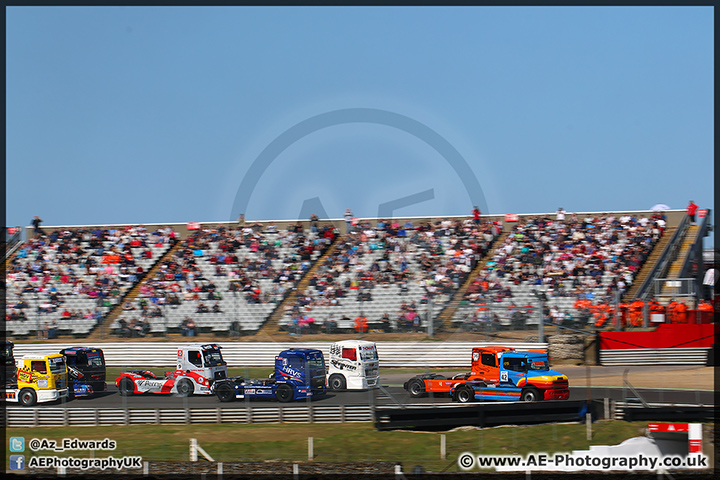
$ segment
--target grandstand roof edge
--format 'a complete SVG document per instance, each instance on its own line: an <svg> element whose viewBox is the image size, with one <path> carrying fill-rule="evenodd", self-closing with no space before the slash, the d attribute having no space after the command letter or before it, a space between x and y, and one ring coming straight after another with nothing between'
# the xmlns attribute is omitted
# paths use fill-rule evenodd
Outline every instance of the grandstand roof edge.
<svg viewBox="0 0 720 480"><path fill-rule="evenodd" d="M147 226L164 226L176 224L181 225L195 222L189 221L170 222L152 223L140 222L129 224L118 224L114 223L92 224L64 225L45 225L41 228L48 229L59 228L106 227L110 226L117 227L130 227L140 225ZM626 210L612 211L605 210L601 211L576 211L572 212L568 211L567 214L576 214L580 215L612 213L614 214L627 213L650 213L652 210ZM433 218L467 218L473 215L470 213L463 215L435 215L413 216L396 216L399 218L414 219ZM304 220L296 219L270 219L260 220L246 219L246 222L258 222L262 223L271 222L287 222L308 221L308 219ZM219 221L200 221L195 223L204 224L233 224L238 222L234 220L221 220ZM526 213L516 213L521 216L554 215L557 212L528 212ZM481 217L494 217L503 216L507 213L491 213L481 215ZM345 221L343 217L336 218L320 219L320 221ZM381 217L356 217L360 220L373 220ZM664 212L684 212L686 209L669 209ZM30 224L23 228L33 228Z"/></svg>

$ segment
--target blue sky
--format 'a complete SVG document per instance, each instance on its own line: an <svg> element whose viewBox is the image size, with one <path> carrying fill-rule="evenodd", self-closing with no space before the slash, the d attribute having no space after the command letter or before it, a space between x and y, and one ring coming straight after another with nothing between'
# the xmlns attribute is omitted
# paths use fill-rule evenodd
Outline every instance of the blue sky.
<svg viewBox="0 0 720 480"><path fill-rule="evenodd" d="M38 213L47 225L216 221L238 217L238 190L243 181L255 184L243 209L248 219L286 219L299 217L305 201L315 198L330 217L340 217L348 206L358 216L377 216L380 205L407 197L420 201L395 210L395 215L432 215L469 214L474 203L481 203L484 213L553 213L560 205L568 211L644 210L659 202L683 209L691 198L702 207L711 207L714 197L713 146L714 28L712 7L396 7L9 7L6 11L6 114L7 224L24 226ZM470 169L460 174L427 135L371 119L359 122L353 115L284 143L261 174L250 170L262 152L295 126L320 115L349 109L389 112L429 131L452 146ZM468 191L468 177L476 177L481 193Z"/></svg>

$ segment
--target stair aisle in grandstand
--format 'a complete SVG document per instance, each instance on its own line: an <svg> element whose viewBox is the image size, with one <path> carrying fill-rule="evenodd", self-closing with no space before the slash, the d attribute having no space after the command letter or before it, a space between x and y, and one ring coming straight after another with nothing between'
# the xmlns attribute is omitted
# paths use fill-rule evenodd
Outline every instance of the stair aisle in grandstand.
<svg viewBox="0 0 720 480"><path fill-rule="evenodd" d="M679 278L682 272L682 269L686 262L691 249L697 240L697 237L700 231L700 225L690 225L687 229L684 237L680 244L677 256L670 266L666 278L674 279ZM671 295L671 287L664 285L661 290L662 295Z"/></svg>
<svg viewBox="0 0 720 480"><path fill-rule="evenodd" d="M258 330L258 334L275 334L280 332L279 322L284 316L286 311L294 305L297 300L297 292L301 292L308 288L310 280L325 260L325 259L334 254L338 244L344 239L345 236L337 235L333 242L322 255L314 261L310 269L306 271L303 277L296 286L277 307L266 320L262 327Z"/></svg>
<svg viewBox="0 0 720 480"><path fill-rule="evenodd" d="M437 323L441 326L449 327L451 321L458 309L468 289L479 275L486 267L488 261L493 258L495 253L494 248L498 245L503 245L511 231L507 231L500 234L489 247L484 257L480 260L466 280L450 301L444 308L438 316Z"/></svg>
<svg viewBox="0 0 720 480"><path fill-rule="evenodd" d="M119 317L123 315L123 305L128 301L133 301L138 295L141 286L145 283L147 279L152 278L156 272L165 261L171 259L174 254L181 246L181 242L177 241L171 248L166 251L164 255L157 260L143 278L136 283L120 300L113 310L106 315L90 333L87 338L89 340L98 340L111 335L112 331L112 325Z"/></svg>
<svg viewBox="0 0 720 480"><path fill-rule="evenodd" d="M675 233L677 227L667 227L662 236L649 255L646 261L634 280L631 286L627 290L622 301L625 303L630 303L634 299L640 287L653 269L665 250L668 248L670 241Z"/></svg>

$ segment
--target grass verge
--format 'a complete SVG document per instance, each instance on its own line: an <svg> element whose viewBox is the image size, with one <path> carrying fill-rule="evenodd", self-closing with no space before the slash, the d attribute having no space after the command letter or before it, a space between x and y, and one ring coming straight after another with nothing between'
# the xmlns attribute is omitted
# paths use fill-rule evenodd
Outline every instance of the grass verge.
<svg viewBox="0 0 720 480"><path fill-rule="evenodd" d="M61 441L65 438L92 440L112 439L118 444L113 452L93 452L75 451L62 453L39 451L33 454L83 457L96 456L142 456L145 461L188 461L189 440L196 437L200 446L217 461L228 462L253 461L308 461L308 436L314 439L314 462L350 462L385 461L402 463L406 470L415 465L422 465L426 471L459 472L456 462L458 455L464 452L479 454L514 454L567 452L589 448L589 445L615 445L630 437L643 435L648 423L612 421L593 424L593 440L586 440L586 426L578 424L554 424L527 426L511 426L481 429L470 427L445 432L447 457L440 459L440 432L394 431L378 431L369 423L321 424L262 424L159 425L114 426L100 427L58 427L6 428L6 443L11 436L24 436L27 444L34 438Z"/></svg>

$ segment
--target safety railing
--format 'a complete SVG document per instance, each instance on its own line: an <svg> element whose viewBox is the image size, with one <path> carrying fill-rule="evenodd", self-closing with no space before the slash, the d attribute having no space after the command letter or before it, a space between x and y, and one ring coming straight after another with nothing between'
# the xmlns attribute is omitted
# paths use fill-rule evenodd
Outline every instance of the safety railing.
<svg viewBox="0 0 720 480"><path fill-rule="evenodd" d="M706 365L710 348L675 348L645 349L624 349L600 350L600 362L602 366L617 365L670 365L674 364L681 365Z"/></svg>
<svg viewBox="0 0 720 480"><path fill-rule="evenodd" d="M634 297L643 299L647 298L654 279L662 277L666 274L671 264L675 259L679 250L679 245L681 240L684 236L689 224L689 218L686 214L682 219L665 249L653 268L647 276L636 293Z"/></svg>
<svg viewBox="0 0 720 480"><path fill-rule="evenodd" d="M350 406L346 405L328 406L306 405L308 406L264 406L260 407L248 406L241 408L206 408L166 409L60 408L6 408L4 427L82 426L133 425L151 424L166 425L213 423L338 423L369 422L373 421L372 406Z"/></svg>

